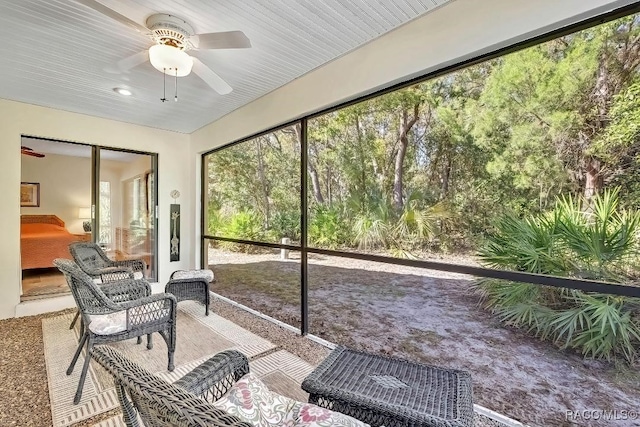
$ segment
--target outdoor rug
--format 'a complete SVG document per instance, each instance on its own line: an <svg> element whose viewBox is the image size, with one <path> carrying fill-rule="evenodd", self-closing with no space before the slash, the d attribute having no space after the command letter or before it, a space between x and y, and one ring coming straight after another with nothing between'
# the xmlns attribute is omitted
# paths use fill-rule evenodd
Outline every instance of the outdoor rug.
<svg viewBox="0 0 640 427"><path fill-rule="evenodd" d="M138 346L135 339L110 344L125 354L128 358L169 381L174 381L217 352L228 349L237 349L252 359L266 352L272 351L266 358L280 352L273 353L275 346L266 340L213 313L205 317L203 306L193 301L186 301L178 304L175 362L176 369L170 374L167 370L167 347L159 334L153 334L154 349L146 350L146 336ZM80 356L72 375L67 376L66 372L78 343L78 326L73 330L68 329L74 314L68 314L42 320L45 358L53 423L54 427L68 426L112 409L119 406L114 386L110 376L96 363L92 361L84 386L82 398L78 405L73 405L73 400L82 368L84 353ZM279 383L277 364L269 359L256 366L256 372L263 376L272 376L272 380L275 384ZM307 371L307 367L293 366L292 380L298 381L300 374Z"/></svg>

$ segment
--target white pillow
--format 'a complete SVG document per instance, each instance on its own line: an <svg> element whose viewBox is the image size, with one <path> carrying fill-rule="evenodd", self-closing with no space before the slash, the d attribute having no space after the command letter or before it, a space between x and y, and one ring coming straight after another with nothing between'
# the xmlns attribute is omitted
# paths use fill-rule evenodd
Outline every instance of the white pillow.
<svg viewBox="0 0 640 427"><path fill-rule="evenodd" d="M174 272L171 278L174 279L185 279L200 278L204 278L208 282L212 282L214 279L214 273L209 269L201 269L199 270L178 270Z"/></svg>
<svg viewBox="0 0 640 427"><path fill-rule="evenodd" d="M94 333L100 335L109 335L118 333L127 330L126 319L126 310L116 312L102 315L89 315L90 321L88 328Z"/></svg>
<svg viewBox="0 0 640 427"><path fill-rule="evenodd" d="M346 415L308 403L299 402L268 390L265 384L250 372L238 380L225 396L213 403L213 405L257 427L278 427L282 426L295 427L326 427L333 426L356 427L368 427L368 425Z"/></svg>

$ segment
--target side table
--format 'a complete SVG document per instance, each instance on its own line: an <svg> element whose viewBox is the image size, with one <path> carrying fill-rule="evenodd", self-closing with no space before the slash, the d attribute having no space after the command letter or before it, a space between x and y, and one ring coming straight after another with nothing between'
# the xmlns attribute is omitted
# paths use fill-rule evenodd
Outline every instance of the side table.
<svg viewBox="0 0 640 427"><path fill-rule="evenodd" d="M388 427L405 426L467 427L473 426L473 408L471 375L466 371L447 369L394 358L379 356L349 349L339 346L302 382L302 388L310 394L309 402L327 408L344 413L371 425Z"/></svg>

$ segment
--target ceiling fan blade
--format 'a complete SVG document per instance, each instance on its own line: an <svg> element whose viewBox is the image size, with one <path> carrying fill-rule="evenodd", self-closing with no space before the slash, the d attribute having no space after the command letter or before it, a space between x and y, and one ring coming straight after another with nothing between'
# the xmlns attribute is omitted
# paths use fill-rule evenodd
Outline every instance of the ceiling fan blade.
<svg viewBox="0 0 640 427"><path fill-rule="evenodd" d="M117 62L117 67L120 71L125 72L149 60L149 55L148 50L145 50L125 58Z"/></svg>
<svg viewBox="0 0 640 427"><path fill-rule="evenodd" d="M134 29L139 32L145 34L150 31L144 26L122 14L110 8L95 0L75 0L75 1L88 7L123 24L129 27Z"/></svg>
<svg viewBox="0 0 640 427"><path fill-rule="evenodd" d="M229 31L227 32L220 32L201 34L196 35L192 37L192 40L198 49L223 49L246 48L252 47L250 41L242 31Z"/></svg>
<svg viewBox="0 0 640 427"><path fill-rule="evenodd" d="M45 157L45 155L41 153L39 153L32 151L22 149L21 151L21 155L22 154L39 158L41 158Z"/></svg>
<svg viewBox="0 0 640 427"><path fill-rule="evenodd" d="M192 69L196 75L197 75L213 89L218 93L222 95L230 93L233 89L219 76L212 70L197 58L193 57L193 67Z"/></svg>

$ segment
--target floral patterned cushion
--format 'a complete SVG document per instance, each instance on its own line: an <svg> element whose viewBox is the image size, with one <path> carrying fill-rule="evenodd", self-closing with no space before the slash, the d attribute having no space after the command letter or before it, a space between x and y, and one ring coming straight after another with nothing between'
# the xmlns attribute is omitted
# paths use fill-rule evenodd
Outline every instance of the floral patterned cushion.
<svg viewBox="0 0 640 427"><path fill-rule="evenodd" d="M309 403L299 402L284 396L269 391L265 384L250 372L239 380L228 392L225 396L213 403L217 407L257 427L324 427L333 426L356 427L364 427L368 425L346 415L328 410Z"/></svg>
<svg viewBox="0 0 640 427"><path fill-rule="evenodd" d="M350 416L337 412L309 403L297 402L296 406L293 408L294 418L296 420L295 427L327 427L332 426L355 427L368 427L370 426Z"/></svg>

